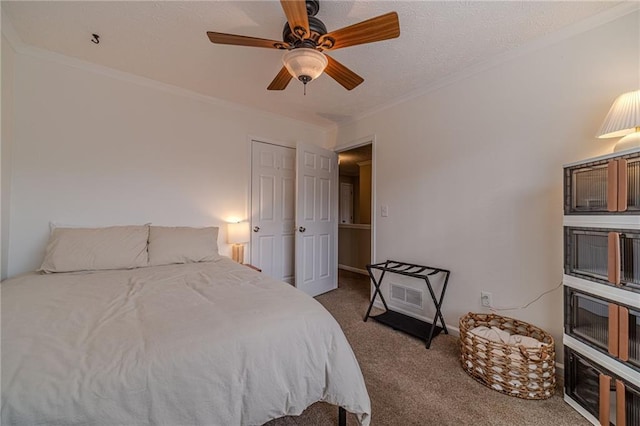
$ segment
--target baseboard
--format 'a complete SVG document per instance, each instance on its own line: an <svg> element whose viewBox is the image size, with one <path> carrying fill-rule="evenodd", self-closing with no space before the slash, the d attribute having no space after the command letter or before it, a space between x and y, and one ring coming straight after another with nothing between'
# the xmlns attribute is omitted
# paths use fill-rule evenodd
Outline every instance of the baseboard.
<svg viewBox="0 0 640 426"><path fill-rule="evenodd" d="M338 267L338 269L340 269L368 276L369 275L367 271L362 269L357 268L345 265L339 264Z"/></svg>
<svg viewBox="0 0 640 426"><path fill-rule="evenodd" d="M460 336L460 332L458 327L447 324L447 328L449 332L449 334L454 336L459 337Z"/></svg>

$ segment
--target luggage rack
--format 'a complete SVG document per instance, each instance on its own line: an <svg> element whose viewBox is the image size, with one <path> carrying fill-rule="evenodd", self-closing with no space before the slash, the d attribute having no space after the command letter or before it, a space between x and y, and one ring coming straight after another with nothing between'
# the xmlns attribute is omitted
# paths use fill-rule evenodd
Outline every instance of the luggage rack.
<svg viewBox="0 0 640 426"><path fill-rule="evenodd" d="M448 333L442 313L441 308L450 274L449 270L391 260L379 263L366 265L367 270L374 285L375 290L364 319L365 323L370 316L371 310L378 294L387 312L370 317L381 323L426 341L426 348L430 349L431 340L441 332ZM398 274L424 280L436 309L435 315L432 324L389 309L380 289L383 280L387 272ZM430 279L440 274L444 274L443 287L438 298L432 287ZM373 269L383 271L378 280L374 277ZM436 325L439 318L442 327Z"/></svg>

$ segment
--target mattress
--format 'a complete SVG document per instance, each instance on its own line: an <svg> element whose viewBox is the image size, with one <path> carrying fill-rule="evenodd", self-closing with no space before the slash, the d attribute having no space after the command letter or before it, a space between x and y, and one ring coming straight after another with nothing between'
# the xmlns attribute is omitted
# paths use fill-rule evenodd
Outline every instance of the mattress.
<svg viewBox="0 0 640 426"><path fill-rule="evenodd" d="M258 425L285 415L298 415L311 404L322 401L341 406L356 415L361 425L369 425L370 403L362 375L354 354L337 322L317 301L287 284L275 280L226 258L213 262L161 266L89 273L28 274L2 282L2 425L19 424L236 425Z"/></svg>

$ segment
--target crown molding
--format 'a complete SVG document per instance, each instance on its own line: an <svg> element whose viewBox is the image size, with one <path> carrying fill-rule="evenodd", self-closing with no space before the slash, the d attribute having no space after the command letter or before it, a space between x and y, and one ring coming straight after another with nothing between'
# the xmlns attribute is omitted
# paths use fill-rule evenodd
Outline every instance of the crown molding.
<svg viewBox="0 0 640 426"><path fill-rule="evenodd" d="M276 118L280 120L284 120L315 129L321 132L326 133L337 128L337 124L333 123L324 126L293 118L206 95L177 86L111 68L76 58L71 57L55 52L31 46L24 43L15 30L6 14L2 12L1 21L1 33L17 53L28 56L51 61L59 64L105 76L122 81L157 90L220 107L244 113L253 113L268 119Z"/></svg>
<svg viewBox="0 0 640 426"><path fill-rule="evenodd" d="M328 132L332 128L328 126L322 126L282 115L206 95L177 86L111 68L43 49L24 45L15 50L20 54L50 61L74 68L106 76L118 80L161 91L167 93L235 111L256 114L268 119L276 118L280 120L288 121L315 129L324 133Z"/></svg>
<svg viewBox="0 0 640 426"><path fill-rule="evenodd" d="M640 1L626 1L598 14L549 34L509 51L445 77L435 81L416 90L409 94L398 97L384 104L355 115L344 121L338 122L338 127L345 126L394 107L411 100L428 94L491 69L525 55L537 51L593 29L597 28L615 20L640 10Z"/></svg>

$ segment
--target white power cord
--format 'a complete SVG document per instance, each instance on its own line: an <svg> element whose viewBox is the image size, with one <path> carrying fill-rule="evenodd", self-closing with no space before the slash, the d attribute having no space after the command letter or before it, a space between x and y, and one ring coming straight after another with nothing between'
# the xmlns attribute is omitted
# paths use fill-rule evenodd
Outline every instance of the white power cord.
<svg viewBox="0 0 640 426"><path fill-rule="evenodd" d="M502 311L519 310L524 309L528 307L532 304L537 301L545 295L554 291L561 287L563 284L561 281L557 286L542 293L537 297L531 301L524 305L516 307L504 307L500 308L496 307L489 307L490 311L496 313L494 312Z"/></svg>

